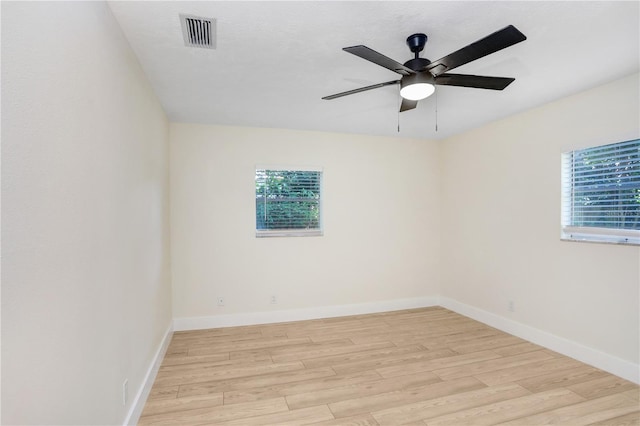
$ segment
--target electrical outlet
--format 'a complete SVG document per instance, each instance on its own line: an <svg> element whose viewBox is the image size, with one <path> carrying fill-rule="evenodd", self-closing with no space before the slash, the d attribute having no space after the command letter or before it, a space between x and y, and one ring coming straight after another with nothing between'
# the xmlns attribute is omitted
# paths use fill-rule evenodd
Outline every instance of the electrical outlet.
<svg viewBox="0 0 640 426"><path fill-rule="evenodd" d="M508 304L508 310L511 312L515 312L515 306L514 301L509 301Z"/></svg>
<svg viewBox="0 0 640 426"><path fill-rule="evenodd" d="M128 379L125 379L122 386L122 402L123 406L126 406L128 401Z"/></svg>
<svg viewBox="0 0 640 426"><path fill-rule="evenodd" d="M276 295L272 295L270 299L270 303L273 304L277 304L277 297Z"/></svg>
<svg viewBox="0 0 640 426"><path fill-rule="evenodd" d="M217 300L217 305L220 306L225 306L225 301L223 297L218 297Z"/></svg>

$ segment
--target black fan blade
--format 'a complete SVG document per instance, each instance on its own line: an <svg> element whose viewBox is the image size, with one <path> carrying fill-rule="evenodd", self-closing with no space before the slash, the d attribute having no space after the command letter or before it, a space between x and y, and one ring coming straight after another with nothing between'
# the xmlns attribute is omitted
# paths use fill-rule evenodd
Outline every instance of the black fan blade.
<svg viewBox="0 0 640 426"><path fill-rule="evenodd" d="M321 98L325 100L330 100L341 97L362 92L365 91L383 87L400 83L400 80L393 80L395 81L390 81L373 85L360 88L348 91L343 92L328 96Z"/></svg>
<svg viewBox="0 0 640 426"><path fill-rule="evenodd" d="M402 99L402 104L401 102L400 112L402 112L416 108L417 106L418 101L410 100L403 98Z"/></svg>
<svg viewBox="0 0 640 426"><path fill-rule="evenodd" d="M431 72L432 75L437 76L445 72L503 49L525 40L526 36L517 29L512 24L503 29L499 30L484 38L477 41L430 64L427 69Z"/></svg>
<svg viewBox="0 0 640 426"><path fill-rule="evenodd" d="M436 85L445 85L456 86L485 89L502 90L515 80L514 78L480 76L473 75L453 74L447 73L439 76L435 77L434 81Z"/></svg>
<svg viewBox="0 0 640 426"><path fill-rule="evenodd" d="M414 71L390 58L375 51L363 45L349 47L343 48L343 50L388 69L402 75L409 75L414 73Z"/></svg>

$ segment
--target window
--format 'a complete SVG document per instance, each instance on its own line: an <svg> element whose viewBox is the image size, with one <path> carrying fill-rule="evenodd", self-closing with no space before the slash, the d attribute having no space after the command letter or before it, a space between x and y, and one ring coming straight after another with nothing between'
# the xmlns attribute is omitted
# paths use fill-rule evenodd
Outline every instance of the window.
<svg viewBox="0 0 640 426"><path fill-rule="evenodd" d="M322 170L317 168L291 169L257 167L255 175L256 197L256 237L285 236L315 236L322 235L321 220L321 192Z"/></svg>
<svg viewBox="0 0 640 426"><path fill-rule="evenodd" d="M640 244L640 139L573 151L562 154L562 239L584 241L606 242L628 244Z"/></svg>

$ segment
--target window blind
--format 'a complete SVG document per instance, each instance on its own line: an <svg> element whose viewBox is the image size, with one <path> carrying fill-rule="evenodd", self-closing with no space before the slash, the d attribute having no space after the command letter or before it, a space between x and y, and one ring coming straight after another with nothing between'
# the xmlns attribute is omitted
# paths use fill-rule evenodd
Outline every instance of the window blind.
<svg viewBox="0 0 640 426"><path fill-rule="evenodd" d="M308 235L321 235L321 182L322 172L317 170L289 170L257 168L255 176L256 192L256 236L285 236Z"/></svg>
<svg viewBox="0 0 640 426"><path fill-rule="evenodd" d="M573 151L563 154L562 159L563 178L562 183L563 190L562 217L563 232L570 236L574 234L583 237L591 233L599 238L609 237L617 241L626 236L634 238L640 236L640 182L640 139Z"/></svg>

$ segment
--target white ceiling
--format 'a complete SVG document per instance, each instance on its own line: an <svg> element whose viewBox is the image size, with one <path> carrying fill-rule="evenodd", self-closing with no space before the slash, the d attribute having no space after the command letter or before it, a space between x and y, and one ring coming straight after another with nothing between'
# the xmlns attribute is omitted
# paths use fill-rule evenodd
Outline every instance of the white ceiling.
<svg viewBox="0 0 640 426"><path fill-rule="evenodd" d="M436 139L440 139L636 72L640 69L640 3L636 1L540 2L481 1L347 2L319 1L276 2L154 1L116 1L110 5L171 121L246 126L284 128ZM397 74L343 51L343 47L363 44L402 63L413 57L405 43L406 37L417 32L425 32L430 38L421 56L433 61L510 24L514 25L529 38L523 42L458 68L453 72L494 76L513 77L517 80L503 91L440 86L437 90L438 132L435 128L436 95L421 101L417 109L400 114L400 133L397 133L399 96L397 85L327 101L322 96L399 78ZM216 50L185 47L179 17L181 13L217 19L217 46Z"/></svg>

